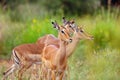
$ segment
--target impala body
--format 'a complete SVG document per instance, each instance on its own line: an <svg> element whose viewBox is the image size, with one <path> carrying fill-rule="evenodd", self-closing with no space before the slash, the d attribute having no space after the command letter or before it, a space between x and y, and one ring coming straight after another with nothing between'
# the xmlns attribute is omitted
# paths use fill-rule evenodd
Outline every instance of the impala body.
<svg viewBox="0 0 120 80"><path fill-rule="evenodd" d="M70 38L70 36L64 28L61 32L61 28L60 30L58 25L57 28L58 26L58 33L59 31L58 35L59 43L60 46L58 47L55 45L50 44L52 45L46 45L43 50L42 56L42 60L43 62L44 68L47 68L44 70L48 70L43 72L46 73L48 77L47 78L46 80L56 80L57 76L56 77L56 73L60 73L58 76L59 80L62 80L64 73L65 70L67 65L67 61L66 50L66 46L68 43L69 42L73 40Z"/></svg>
<svg viewBox="0 0 120 80"><path fill-rule="evenodd" d="M31 44L26 44L20 45L16 47L12 50L12 59L13 63L11 67L6 71L3 73L4 77L3 75L3 80L5 80L7 77L8 76L13 72L19 68L18 75L18 80L22 80L22 77L21 79L23 72L24 72L33 64L42 62L41 61L41 54L44 47L45 46L47 45L45 44L49 42L51 44L52 41L50 40L53 40L53 37L55 41L52 43L56 43L54 42L58 43L59 41L60 40L51 35L46 35L46 36L41 38L41 40L38 40L38 42ZM58 46L60 45L56 44L57 47L60 47ZM46 40L50 39L49 40L49 41ZM37 44L38 43L40 44Z"/></svg>
<svg viewBox="0 0 120 80"><path fill-rule="evenodd" d="M41 53L42 44L41 46L39 46L36 44L24 44L19 46L18 46L13 49L12 52L12 59L13 63L11 67L5 72L4 73L3 72L4 76L3 80L5 80L5 78L13 72L18 69L20 69L18 73L19 73L18 78L19 78L21 77L23 72L27 70L25 69L27 69L34 63L41 62L41 55L38 53ZM22 79L20 79L18 79L20 80Z"/></svg>
<svg viewBox="0 0 120 80"><path fill-rule="evenodd" d="M57 52L60 47L60 39L59 39L55 37L53 36L55 35L49 34L47 35L46 35L38 39L38 41L34 44L26 44L18 46L13 49L12 56L14 63L5 73L4 71L4 76L3 80L10 74L17 69L20 68L19 73L19 80L21 80L22 73L26 71L26 69L27 69L33 64L37 63L41 63L41 56L43 56L43 55L41 55L44 49L44 56L43 61L45 59L46 59L45 62L46 62L45 65L52 66L49 64L47 64L49 61L50 60L54 63L53 59L54 60L55 60L54 57L56 54L53 54ZM71 33L73 33L73 38L72 36L73 42L66 45L65 44L66 48L66 54L67 58L71 56L77 45L80 39L92 39L92 36L87 35L83 30L82 28L77 28L75 24L74 25L74 21L70 21L70 22L65 20L65 17L63 20L64 26L68 35ZM65 59L61 59L60 63L61 62L62 62L66 63L67 62L63 60ZM50 68L54 69L52 68L54 65ZM56 23L55 26L57 25L58 26ZM60 53L59 55L61 56ZM57 57L56 60L58 59ZM66 66L65 67L66 69Z"/></svg>

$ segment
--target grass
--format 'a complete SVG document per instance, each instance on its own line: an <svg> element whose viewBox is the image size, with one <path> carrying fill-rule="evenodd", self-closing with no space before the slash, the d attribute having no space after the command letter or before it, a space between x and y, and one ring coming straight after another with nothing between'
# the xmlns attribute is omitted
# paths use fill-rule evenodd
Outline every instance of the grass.
<svg viewBox="0 0 120 80"><path fill-rule="evenodd" d="M85 28L85 31L94 35L94 40L92 41L85 40L81 40L76 49L73 55L69 58L69 62L68 63L70 67L70 80L120 80L120 76L119 78L120 72L120 63L119 65L120 57L120 42L119 44L120 38L119 36L120 32L120 17L115 18L110 16L104 16L108 14L106 13L102 14L97 14L96 16L92 16L86 15L82 17L75 16L69 17L67 18L69 19L74 18L78 26L79 25L85 25L84 30ZM51 24L51 20L57 20L61 25L61 20L62 16L46 16L42 17L40 16L38 17L32 15L32 14L28 14L26 18L24 15L23 16L25 17L24 20L21 19L17 21L15 20L17 19L11 20L10 12L5 13L1 11L0 12L0 26L2 26L0 30L0 31L2 35L2 39L0 39L0 58L10 59L11 51L15 46L26 43L34 43L40 37L45 35L46 34L55 34L53 35L57 36L57 30L53 29ZM1 64L0 68L0 72L2 73L5 69L5 67L1 65L5 65L6 64ZM0 79L2 78L2 74L1 73L0 75ZM33 16L29 18L27 18L31 15Z"/></svg>

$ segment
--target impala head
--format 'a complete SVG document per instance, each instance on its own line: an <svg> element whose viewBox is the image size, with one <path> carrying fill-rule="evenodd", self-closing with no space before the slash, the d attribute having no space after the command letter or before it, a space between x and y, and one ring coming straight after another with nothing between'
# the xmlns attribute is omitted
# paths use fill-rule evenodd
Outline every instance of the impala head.
<svg viewBox="0 0 120 80"><path fill-rule="evenodd" d="M77 33L77 38L82 39L88 39L92 40L93 38L94 37L90 35L85 32L82 27L77 27L77 26L74 21L74 20L67 21L64 16L63 19L62 19L64 27L67 29L69 33L73 33L73 32Z"/></svg>
<svg viewBox="0 0 120 80"><path fill-rule="evenodd" d="M64 16L62 19L64 27L68 30L69 33L73 33L75 30L77 26L75 24L74 20L67 21Z"/></svg>
<svg viewBox="0 0 120 80"><path fill-rule="evenodd" d="M56 28L58 31L59 39L60 39L67 42L72 42L72 40L66 28L62 26L59 26L56 21L54 22L52 22L52 23L55 29Z"/></svg>
<svg viewBox="0 0 120 80"><path fill-rule="evenodd" d="M94 39L92 35L90 35L84 31L85 30L81 27L77 27L75 32L76 34L78 39L86 39L90 40Z"/></svg>

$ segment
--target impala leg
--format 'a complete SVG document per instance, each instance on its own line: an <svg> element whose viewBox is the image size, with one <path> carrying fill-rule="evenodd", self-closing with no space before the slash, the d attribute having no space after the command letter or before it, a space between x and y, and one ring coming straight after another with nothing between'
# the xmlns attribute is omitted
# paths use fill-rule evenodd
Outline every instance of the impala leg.
<svg viewBox="0 0 120 80"><path fill-rule="evenodd" d="M39 65L35 64L33 64L32 67L33 68L31 72L32 74L31 80L35 80L39 79Z"/></svg>
<svg viewBox="0 0 120 80"><path fill-rule="evenodd" d="M67 66L63 76L63 80L70 80L70 73L69 66Z"/></svg>
<svg viewBox="0 0 120 80"><path fill-rule="evenodd" d="M41 79L44 80L48 80L47 77L48 79L47 73L48 71L45 65L43 63L41 66Z"/></svg>
<svg viewBox="0 0 120 80"><path fill-rule="evenodd" d="M15 78L15 73L11 73L10 80L14 80Z"/></svg>
<svg viewBox="0 0 120 80"><path fill-rule="evenodd" d="M35 78L38 79L39 77L38 72L39 74L39 67L38 69L39 65L35 64L34 70L35 72Z"/></svg>
<svg viewBox="0 0 120 80"><path fill-rule="evenodd" d="M62 72L59 76L59 80L65 80L63 79L64 73L65 72Z"/></svg>
<svg viewBox="0 0 120 80"><path fill-rule="evenodd" d="M3 73L3 80L4 80L12 73L17 69L17 65L15 64L13 64L8 70Z"/></svg>
<svg viewBox="0 0 120 80"><path fill-rule="evenodd" d="M41 72L40 68L41 70L41 65L38 64L34 64L34 70L35 80L37 80L39 77L40 79L39 72Z"/></svg>
<svg viewBox="0 0 120 80"><path fill-rule="evenodd" d="M50 80L51 69L48 69L47 74L47 80Z"/></svg>
<svg viewBox="0 0 120 80"><path fill-rule="evenodd" d="M26 64L28 65L23 65L19 71L18 74L18 80L22 80L22 76L25 71L29 68L30 68L32 64Z"/></svg>
<svg viewBox="0 0 120 80"><path fill-rule="evenodd" d="M68 65L67 68L67 80L70 80L70 69Z"/></svg>
<svg viewBox="0 0 120 80"><path fill-rule="evenodd" d="M45 68L42 64L42 68L41 75L42 75L41 79L46 80L46 73Z"/></svg>
<svg viewBox="0 0 120 80"><path fill-rule="evenodd" d="M18 71L18 80L22 80L21 76L22 77L23 70L25 66L26 65L22 65L21 69Z"/></svg>
<svg viewBox="0 0 120 80"><path fill-rule="evenodd" d="M42 71L42 65L41 63L38 67L39 70L38 73L39 80L41 80L42 76L43 78Z"/></svg>
<svg viewBox="0 0 120 80"><path fill-rule="evenodd" d="M55 73L52 69L51 74L52 80L55 80L56 76L55 77Z"/></svg>

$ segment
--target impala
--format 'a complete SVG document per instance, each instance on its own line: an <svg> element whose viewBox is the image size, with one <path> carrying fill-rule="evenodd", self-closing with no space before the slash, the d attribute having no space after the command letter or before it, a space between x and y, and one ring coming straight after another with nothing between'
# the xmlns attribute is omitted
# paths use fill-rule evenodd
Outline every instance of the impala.
<svg viewBox="0 0 120 80"><path fill-rule="evenodd" d="M46 73L48 76L46 80L50 80L53 79L51 80L56 80L56 73L60 73L59 78L61 80L62 80L64 73L65 70L67 65L67 61L66 50L66 44L67 46L68 42L70 42L73 40L69 37L71 36L65 31L65 29L61 31L60 27L57 25L57 27L54 23L54 27L55 25L56 27L57 28L59 33L58 34L59 44L59 48L55 45L54 44L52 45L53 44L47 45L45 46L43 50L42 56L42 60L43 62L44 68L46 68L45 71L46 69L48 70L43 72L45 73L46 72L48 73ZM50 73L49 71L50 69Z"/></svg>
<svg viewBox="0 0 120 80"><path fill-rule="evenodd" d="M29 64L32 65L34 63L41 62L41 55L39 55L37 54L41 54L43 49L45 45L49 45L52 44L57 46L55 47L60 47L59 43L59 39L55 37L52 35L47 35L45 36L40 38L36 43L37 44L27 44L16 47L18 48L13 49L13 56L11 57L15 58L13 60L15 64L14 64L9 68L11 69L9 69L5 72L4 73L4 78L5 78L11 73L16 70L19 66L18 63L19 65L18 61L19 63L19 58L16 57L19 56L15 54L21 54L24 58L24 54L26 55L26 54L29 56L26 56L27 58L31 57L31 55L31 54L35 56L37 57L33 57L31 58L35 59ZM74 21L68 21L64 19L66 18L63 18L64 27L69 30L66 31L70 33L73 32L74 32L73 38L73 42L67 45L67 55L69 58L70 54L71 56L76 46L79 41L79 39L86 38L92 39L92 37L87 35L84 36L84 32L85 33L81 28L78 30L75 29L77 28L76 25L75 26ZM28 67L29 69L29 65L26 69L25 67L25 71ZM40 57L38 58L37 58L38 56ZM82 30L83 32L80 31Z"/></svg>
<svg viewBox="0 0 120 80"><path fill-rule="evenodd" d="M18 79L21 80L22 73L25 71L27 70L25 69L27 69L35 62L40 62L41 60L41 55L39 55L40 51L39 50L39 46L38 46L35 44L25 44L18 46L13 49L12 52L12 59L13 63L11 67L5 72L2 74L4 75L3 80L5 80L7 77L8 76L13 72L17 70L18 69L19 69L18 74Z"/></svg>
<svg viewBox="0 0 120 80"><path fill-rule="evenodd" d="M4 77L3 75L3 80L5 80L7 77L8 76L13 72L17 70L18 69L19 69L18 74L18 80L22 80L22 77L21 79L23 72L25 72L31 65L39 62L40 64L41 60L41 56L42 50L45 45L44 43L40 44L41 45L36 44L32 43L34 44L26 44L20 45L16 47L12 50L12 59L13 63L11 67L6 71L3 73ZM61 29L58 29L62 31L62 29L64 29L64 31L65 33L65 29L64 28L62 28L58 27ZM53 24L58 25L56 23Z"/></svg>
<svg viewBox="0 0 120 80"><path fill-rule="evenodd" d="M83 26L80 27L76 26L74 20L68 21L64 18L66 17L63 17L63 24L69 34L73 33L72 39L73 39L72 43L71 43L66 46L67 48L66 52L67 50L67 57L70 57L73 53L76 48L77 45L81 39L85 39L92 40L93 38L93 36L88 34L89 33L86 33L82 27ZM46 41L48 45L49 44L56 45L58 48L59 46L59 40L52 35L46 35L48 36ZM43 42L41 38L37 41L37 45L38 44Z"/></svg>
<svg viewBox="0 0 120 80"><path fill-rule="evenodd" d="M83 39L87 39L92 40L93 38L94 37L90 35L85 32L82 27L77 27L74 22L73 20L69 21L67 21L64 17L63 20L64 26L68 31L69 33L73 33L73 38L72 36L73 42L68 44L67 46L66 44L66 54L67 58L71 56L73 53L73 52L75 49L79 41L79 40ZM54 37L55 36L48 35L49 37L47 41L47 44L51 45L49 44L51 44L57 47L57 48L61 47L59 45L59 40ZM39 41L43 39L39 39L38 42L41 42Z"/></svg>
<svg viewBox="0 0 120 80"><path fill-rule="evenodd" d="M69 27L72 27L73 28L74 33L72 38L73 39L73 42L72 43L70 43L68 45L66 45L66 55L62 56L68 58L73 52L75 50L75 47L76 47L77 43L79 42L80 39L90 39L90 40L94 38L91 35L89 35L82 29L82 27L77 27L77 26L73 24L74 22L72 21L72 24L71 23L67 23L68 25L65 26L65 28L68 28L69 29ZM54 66L51 66L52 62L51 60L49 60L49 57L52 55L53 56L52 59L53 59L56 54L55 53L52 54L52 53L49 52L46 52L44 51L44 53L43 54L45 55L43 57L45 56L46 59L48 59L48 60L45 60L43 59L43 61L45 62L45 65L47 65L47 68L49 65L50 67L54 67ZM63 73L61 72L62 74L61 74L60 80L62 80ZM54 63L55 61L59 64L54 58ZM52 76L53 76L53 74L55 75L55 73L52 73ZM57 48L61 48L56 46ZM58 71L56 69L54 71ZM71 26L68 26L68 25L71 25ZM60 44L60 42L57 43ZM63 64L65 61L63 61ZM62 66L62 65L59 65L59 66ZM50 69L53 69L53 68L50 68ZM53 80L56 79L54 78ZM64 21L66 23L66 21ZM49 53L49 55L47 55ZM55 46L54 44L53 45ZM52 49L49 49L52 50ZM67 61L67 58L66 61ZM62 70L65 71L65 70ZM61 54L62 55L62 53ZM48 56L46 57L46 56ZM60 56L60 55L59 56ZM50 58L51 59L51 58ZM53 71L53 70L52 70ZM49 73L49 72L48 72Z"/></svg>
<svg viewBox="0 0 120 80"><path fill-rule="evenodd" d="M72 38L73 41L71 42L73 43L69 43L66 47L67 58L71 56L76 48L77 45L81 39L85 39L92 40L93 38L94 37L90 35L85 32L82 27L77 27L72 19L72 21L68 21L64 19L66 18L63 18L63 22L65 26L66 24L65 28L70 29L69 31L74 32ZM71 31L71 29L72 29L72 30Z"/></svg>
<svg viewBox="0 0 120 80"><path fill-rule="evenodd" d="M77 27L72 19L69 24L70 24L70 26L66 26L66 28L74 28L72 29L74 32L72 38L73 42L72 40L72 43L68 44L66 50L67 54L67 58L69 58L73 53L77 46L78 43L79 45L79 41L82 39L85 39L92 40L93 38L94 37L85 32L83 28L81 27ZM64 19L63 22L65 25L67 21L68 22L70 21L68 21L64 18L62 19ZM69 74L69 66L67 66L67 70ZM64 78L66 79L67 74L64 74Z"/></svg>
<svg viewBox="0 0 120 80"><path fill-rule="evenodd" d="M65 47L67 47L66 52L67 50L67 57L70 57L73 53L76 48L77 45L81 39L84 39L93 40L93 36L88 34L89 33L86 33L82 27L83 26L78 27L75 23L74 20L68 21L64 18L66 17L63 17L63 24L66 29L68 29L69 33L73 33L72 40L73 40L72 43L69 44Z"/></svg>

